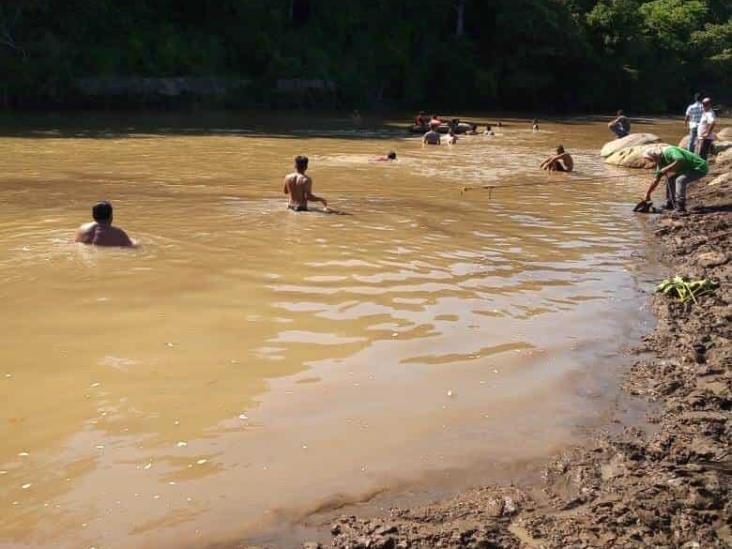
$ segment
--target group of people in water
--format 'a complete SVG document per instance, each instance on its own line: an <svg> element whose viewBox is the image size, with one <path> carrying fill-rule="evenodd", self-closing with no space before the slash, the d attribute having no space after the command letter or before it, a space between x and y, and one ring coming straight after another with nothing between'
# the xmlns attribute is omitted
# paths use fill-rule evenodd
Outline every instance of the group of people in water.
<svg viewBox="0 0 732 549"><path fill-rule="evenodd" d="M654 163L656 167L655 176L645 194L643 201L636 207L636 211L649 211L652 194L662 179L666 178L666 202L662 208L682 212L686 211L686 193L688 185L707 174L708 166L706 159L713 141L716 118L709 98L701 99L701 94L696 94L693 102L686 110L685 123L689 132L689 142L687 148L668 146L646 151L643 156L646 161ZM91 208L93 221L82 225L77 232L75 242L100 246L131 247L138 245L123 230L112 225L114 209L109 201L100 201ZM300 155L294 159L294 171L285 176L282 189L284 194L288 196L288 209L299 212L308 210L308 202L320 202L327 211L327 200L313 193L313 180L306 172L308 168L308 157ZM571 172L574 168L574 159L560 144L554 153L539 164L541 169L557 172ZM430 127L421 140L425 145L438 145L442 142L438 127L444 123L437 115L427 116L421 111L414 122ZM615 119L608 124L609 129L619 138L629 135L631 122L620 109ZM395 151L390 151L386 155L374 160L389 162L398 159ZM454 144L457 140L456 129L452 126L448 132L447 143ZM495 135L491 125L487 125L482 135ZM534 119L531 125L534 132L539 131L539 121ZM471 125L469 134L477 135L477 125ZM498 121L497 126L502 127L502 123Z"/></svg>

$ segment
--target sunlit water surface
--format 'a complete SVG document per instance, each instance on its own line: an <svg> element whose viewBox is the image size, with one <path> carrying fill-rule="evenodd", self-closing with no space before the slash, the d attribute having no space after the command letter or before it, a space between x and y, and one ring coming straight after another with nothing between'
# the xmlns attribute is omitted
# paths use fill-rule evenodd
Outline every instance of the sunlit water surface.
<svg viewBox="0 0 732 549"><path fill-rule="evenodd" d="M385 126L356 131L337 119L311 131L305 119L261 135L256 121L227 119L227 125L147 120L118 120L108 129L84 130L65 119L49 119L36 130L4 132L0 149L0 544L57 547L169 547L243 537L300 517L330 501L358 500L383 489L425 478L430 471L539 458L576 440L583 427L600 422L612 404L623 345L631 340L640 317L638 265L645 244L642 223L628 211L648 177L605 167L596 152L609 135L602 123L544 124L536 135L516 119L496 137L464 137L455 147L423 148L418 139ZM143 244L136 250L95 249L71 243L75 227L89 220L90 205L105 198L115 205L115 222ZM287 212L280 182L299 153L309 154L316 191L346 215ZM576 155L577 173L548 175L537 170L537 163L561 141ZM463 187L533 183L543 185L467 191ZM400 155L396 164L373 161L392 148Z"/></svg>

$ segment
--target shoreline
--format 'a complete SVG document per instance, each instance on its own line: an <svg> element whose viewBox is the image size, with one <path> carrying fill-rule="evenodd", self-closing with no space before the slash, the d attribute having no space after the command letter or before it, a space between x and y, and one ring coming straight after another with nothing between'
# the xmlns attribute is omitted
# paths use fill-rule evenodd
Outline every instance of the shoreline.
<svg viewBox="0 0 732 549"><path fill-rule="evenodd" d="M305 542L302 547L374 548L441 547L647 547L720 548L732 545L732 506L729 501L731 462L728 449L732 434L729 418L732 401L732 349L730 345L732 312L730 229L732 222L732 183L729 178L712 186L708 183L731 168L729 162L711 166L709 174L689 189L689 216L660 215L655 226L659 258L672 275L717 279L721 286L714 292L683 304L660 294L651 295L651 306L658 324L632 352L639 356L621 380L621 390L627 395L641 397L654 404L647 414L650 432L620 424L613 434L598 431L586 444L560 453L546 463L540 485L533 490L511 486L485 486L465 491L456 497L417 508L395 508L371 518L343 515L330 525L331 543Z"/></svg>

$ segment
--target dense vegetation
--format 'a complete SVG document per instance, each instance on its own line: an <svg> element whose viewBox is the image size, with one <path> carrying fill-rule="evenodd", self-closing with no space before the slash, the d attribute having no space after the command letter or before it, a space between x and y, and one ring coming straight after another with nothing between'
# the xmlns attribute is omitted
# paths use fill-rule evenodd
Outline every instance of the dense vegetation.
<svg viewBox="0 0 732 549"><path fill-rule="evenodd" d="M204 102L266 107L298 104L362 108L384 107L472 108L560 111L599 111L621 107L638 112L677 109L699 88L714 96L717 103L728 101L732 82L732 2L726 0L123 0L4 0L0 1L0 106L13 107L101 104L102 99L83 98L76 85L82 77L116 78L134 76L219 77L246 80L249 84L221 98L206 98ZM333 83L319 90L278 90L278 80L303 78ZM140 102L143 98L128 96L122 102Z"/></svg>

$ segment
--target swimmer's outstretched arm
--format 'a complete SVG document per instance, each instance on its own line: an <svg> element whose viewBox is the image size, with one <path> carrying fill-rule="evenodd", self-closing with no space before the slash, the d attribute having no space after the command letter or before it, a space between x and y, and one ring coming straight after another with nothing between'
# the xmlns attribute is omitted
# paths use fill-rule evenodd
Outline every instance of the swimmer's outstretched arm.
<svg viewBox="0 0 732 549"><path fill-rule="evenodd" d="M319 197L315 195L308 191L308 195L307 200L309 201L320 202L324 205L323 206L327 208L327 201L323 198Z"/></svg>

